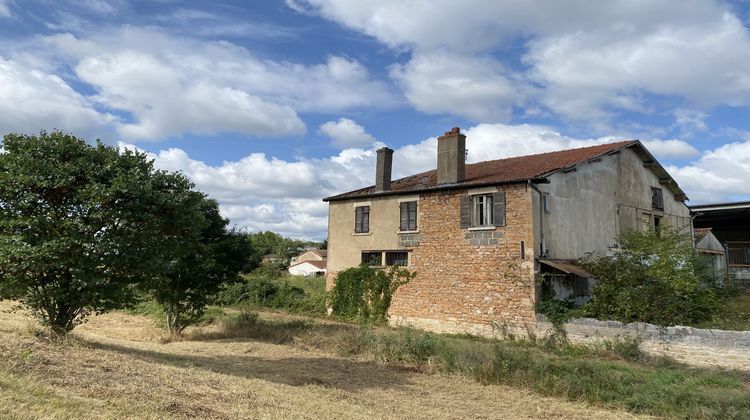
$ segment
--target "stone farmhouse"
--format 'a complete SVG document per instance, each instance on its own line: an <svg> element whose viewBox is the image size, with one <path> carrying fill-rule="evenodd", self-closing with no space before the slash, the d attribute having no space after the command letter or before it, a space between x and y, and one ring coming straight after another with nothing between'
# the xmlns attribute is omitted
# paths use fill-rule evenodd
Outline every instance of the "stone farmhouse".
<svg viewBox="0 0 750 420"><path fill-rule="evenodd" d="M542 273L553 279L557 296L585 300L591 282L590 275L574 264L577 259L592 251L605 254L617 247L616 238L625 230L664 226L690 231L691 222L686 195L640 141L634 140L540 154L466 164L466 136L456 127L437 139L437 169L391 181L393 150L386 148L378 149L375 185L325 198L329 205L327 288L333 287L337 272L364 263L376 267L402 265L417 273L416 278L398 290L390 308L391 322L441 332L466 332L491 336L495 324L523 330L535 324L535 302L540 298Z"/></svg>

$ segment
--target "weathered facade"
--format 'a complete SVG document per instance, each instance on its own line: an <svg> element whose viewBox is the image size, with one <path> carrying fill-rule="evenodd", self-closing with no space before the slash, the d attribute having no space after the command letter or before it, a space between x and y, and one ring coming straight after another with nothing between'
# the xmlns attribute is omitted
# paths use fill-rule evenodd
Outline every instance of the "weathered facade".
<svg viewBox="0 0 750 420"><path fill-rule="evenodd" d="M394 181L377 179L375 186L329 198L328 287L332 287L339 271L364 263L379 267L404 264L418 275L411 282L401 287L394 298L390 311L391 321L441 332L468 332L490 336L497 325L521 330L533 327L536 321L534 306L541 293L539 280L542 272L552 272L557 279L585 281L585 273L570 262L589 252L608 253L615 245L621 231L663 224L689 230L690 219L683 192L639 142L635 141L464 165L465 137L455 128L438 139L438 169ZM389 157L393 151L378 152L380 166L382 156ZM378 167L377 178L391 169Z"/></svg>

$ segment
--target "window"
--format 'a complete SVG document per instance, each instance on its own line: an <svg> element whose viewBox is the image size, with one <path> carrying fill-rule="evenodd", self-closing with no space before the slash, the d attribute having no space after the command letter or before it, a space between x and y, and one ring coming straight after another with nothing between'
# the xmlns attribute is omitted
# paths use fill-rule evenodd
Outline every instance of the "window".
<svg viewBox="0 0 750 420"><path fill-rule="evenodd" d="M409 202L400 202L400 231L417 231L417 201L411 201Z"/></svg>
<svg viewBox="0 0 750 420"><path fill-rule="evenodd" d="M664 209L663 200L663 195L662 190L661 188L651 187L652 197L652 206L653 208L662 210Z"/></svg>
<svg viewBox="0 0 750 420"><path fill-rule="evenodd" d="M360 254L362 258L361 263L373 267L396 266L407 266L409 261L408 251L364 251Z"/></svg>
<svg viewBox="0 0 750 420"><path fill-rule="evenodd" d="M382 266L382 252L362 252L362 264L370 266Z"/></svg>
<svg viewBox="0 0 750 420"><path fill-rule="evenodd" d="M355 233L369 233L369 220L370 206L361 206L355 208Z"/></svg>
<svg viewBox="0 0 750 420"><path fill-rule="evenodd" d="M477 195L473 196L472 217L472 227L493 226L493 194L488 194L486 195Z"/></svg>
<svg viewBox="0 0 750 420"><path fill-rule="evenodd" d="M542 196L542 203L543 209L545 213L550 213L550 197L549 193L543 193Z"/></svg>
<svg viewBox="0 0 750 420"><path fill-rule="evenodd" d="M386 257L386 266L408 266L408 252L404 251L392 251L385 253Z"/></svg>
<svg viewBox="0 0 750 420"><path fill-rule="evenodd" d="M460 221L460 225L462 229L486 227L491 228L498 226L505 226L505 213L506 201L504 192L496 192L489 194L473 194L469 193L461 198Z"/></svg>

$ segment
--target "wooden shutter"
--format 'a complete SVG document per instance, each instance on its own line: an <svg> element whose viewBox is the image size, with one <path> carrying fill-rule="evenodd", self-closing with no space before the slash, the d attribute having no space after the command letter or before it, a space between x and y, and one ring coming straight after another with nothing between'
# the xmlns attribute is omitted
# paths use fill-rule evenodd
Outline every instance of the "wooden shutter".
<svg viewBox="0 0 750 420"><path fill-rule="evenodd" d="M415 200L414 202L410 202L408 206L407 205L408 210L409 228L409 229L413 231L417 230L417 203Z"/></svg>
<svg viewBox="0 0 750 420"><path fill-rule="evenodd" d="M356 207L355 210L355 233L362 233L363 212L363 208L361 207Z"/></svg>
<svg viewBox="0 0 750 420"><path fill-rule="evenodd" d="M369 225L370 211L370 207L368 206L364 206L363 209L362 228L362 232L365 233L369 232Z"/></svg>
<svg viewBox="0 0 750 420"><path fill-rule="evenodd" d="M493 216L493 222L495 226L505 226L505 192L497 192L493 194L494 213Z"/></svg>
<svg viewBox="0 0 750 420"><path fill-rule="evenodd" d="M461 197L460 208L460 225L462 229L466 229L471 227L471 216L470 218L471 210L471 197L467 195Z"/></svg>
<svg viewBox="0 0 750 420"><path fill-rule="evenodd" d="M408 202L401 202L400 205L400 225L399 230L404 231L405 231L409 230L408 215L409 215L408 208Z"/></svg>

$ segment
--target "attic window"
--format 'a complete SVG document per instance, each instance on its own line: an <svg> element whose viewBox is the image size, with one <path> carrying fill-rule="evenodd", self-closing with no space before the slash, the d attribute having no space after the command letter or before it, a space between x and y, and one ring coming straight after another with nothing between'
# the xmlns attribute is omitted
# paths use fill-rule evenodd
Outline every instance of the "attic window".
<svg viewBox="0 0 750 420"><path fill-rule="evenodd" d="M651 187L652 197L652 207L655 209L663 210L664 209L663 200L663 192L661 188Z"/></svg>

